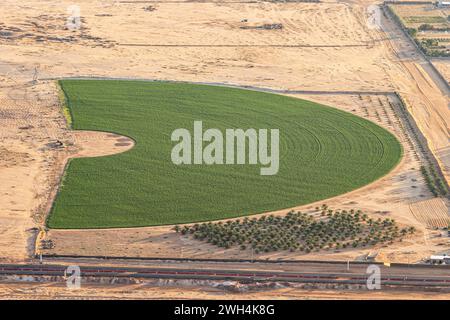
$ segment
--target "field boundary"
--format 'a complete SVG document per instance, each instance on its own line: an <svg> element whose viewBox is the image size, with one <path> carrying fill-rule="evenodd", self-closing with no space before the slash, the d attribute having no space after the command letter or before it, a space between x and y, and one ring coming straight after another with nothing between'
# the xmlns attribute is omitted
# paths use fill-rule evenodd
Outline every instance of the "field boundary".
<svg viewBox="0 0 450 320"><path fill-rule="evenodd" d="M131 81L154 82L182 83L204 85L218 86L263 92L282 94L294 94L317 95L379 95L392 96L397 93L394 91L381 91L359 90L345 90L341 91L327 90L301 90L279 89L236 84L220 82L200 82L192 81L170 80L151 78L142 78L120 77L106 77L91 75L86 75L84 76L62 77L48 77L38 79L42 81L77 80L102 80Z"/></svg>
<svg viewBox="0 0 450 320"><path fill-rule="evenodd" d="M419 150L423 153L423 156L428 163L424 163L436 169L440 179L444 183L449 191L450 187L445 178L442 170L434 154L429 147L428 142L415 121L413 116L409 113L408 104L405 100L400 93L396 92L396 96L397 96L402 108L405 117L406 117L405 121L410 125L411 134L413 134L413 137L417 142L420 150L423 147L423 151ZM448 193L447 196L442 196L450 199L450 195Z"/></svg>
<svg viewBox="0 0 450 320"><path fill-rule="evenodd" d="M69 107L69 101L68 97L66 93L58 81L57 84L58 94L60 106L61 106L63 115L66 121L66 124L68 129L72 129L73 120L73 116L70 108Z"/></svg>
<svg viewBox="0 0 450 320"><path fill-rule="evenodd" d="M223 48L238 48L242 47L255 48L346 48L363 47L367 47L373 42L369 42L365 44L358 44L336 45L325 45L327 44L319 45L302 45L276 44L270 45L272 44L218 44L214 45L210 44L156 44L134 43L119 43L116 45L121 46L148 47L177 47L210 48Z"/></svg>

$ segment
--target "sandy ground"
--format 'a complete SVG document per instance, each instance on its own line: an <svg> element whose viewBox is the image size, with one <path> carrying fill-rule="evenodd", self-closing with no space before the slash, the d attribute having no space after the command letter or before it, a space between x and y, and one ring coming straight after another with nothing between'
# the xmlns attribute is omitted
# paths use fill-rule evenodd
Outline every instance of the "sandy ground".
<svg viewBox="0 0 450 320"><path fill-rule="evenodd" d="M396 40L386 43L391 51L399 58L398 64L402 69L402 73L398 73L392 74L392 80L396 85L396 90L401 93L407 104L408 110L413 116L418 126L425 137L430 148L438 162L448 183L450 179L450 114L449 103L450 93L447 86L439 87L426 71L429 67L426 60L422 56L417 54L413 46L407 39L402 32L391 20L383 18L383 29L388 36Z"/></svg>
<svg viewBox="0 0 450 320"><path fill-rule="evenodd" d="M337 252L325 251L310 254L283 252L253 255L256 259L322 259L355 260L363 259L368 255L377 255L377 260L395 262L412 262L420 260L436 252L444 252L450 245L448 237L442 237L443 232L433 228L450 222L446 200L432 198L419 171L422 156L415 143L408 143L403 130L404 122L396 118L389 104L397 106L399 102L395 96L352 96L340 95L331 97L327 96L300 96L318 102L332 102L332 105L369 119L388 129L396 135L403 144L405 155L403 160L393 172L384 178L366 187L341 196L314 204L299 207L294 209L317 214L315 207L325 203L336 209L363 209L375 217L392 217L402 225L414 225L418 230L416 235L394 245L357 250L345 250ZM242 251L235 249L224 250L208 244L201 243L188 237L181 236L175 233L170 226L157 227L97 230L50 230L46 238L51 239L54 245L52 249L42 251L45 253L93 255L100 256L139 256L217 258L247 258L253 254L250 250ZM285 214L288 210L281 210L273 214ZM418 212L423 214L418 216Z"/></svg>
<svg viewBox="0 0 450 320"><path fill-rule="evenodd" d="M79 289L75 290L66 288L63 284L26 283L22 284L12 283L0 283L0 299L116 299L175 299L179 300L194 299L225 299L274 300L297 299L301 300L320 299L340 300L345 299L367 300L390 299L450 299L450 294L431 292L419 293L408 291L358 291L347 290L344 295L339 291L334 291L330 289L317 290L298 287L283 287L250 292L228 292L213 285L209 286L190 285L181 283L173 284L161 283L157 285L140 284L122 285L84 285Z"/></svg>
<svg viewBox="0 0 450 320"><path fill-rule="evenodd" d="M0 259L4 261L23 260L34 253L35 244L34 239L51 206L51 201L56 193L62 171L68 158L80 156L102 156L125 151L133 146L134 142L130 138L107 133L66 130L66 122L60 111L60 106L55 83L49 81L36 84L28 83L23 74L14 74L17 69L8 74L11 78L5 80L0 92L1 107L0 112L0 173L1 177L0 190Z"/></svg>
<svg viewBox="0 0 450 320"><path fill-rule="evenodd" d="M449 84L450 82L450 59L433 59L433 64L445 78Z"/></svg>
<svg viewBox="0 0 450 320"><path fill-rule="evenodd" d="M99 141L96 137L77 136L68 131L58 103L58 94L54 83L42 79L69 76L135 77L157 79L216 82L284 89L313 90L332 90L399 91L406 99L411 111L448 177L450 160L448 132L449 125L448 100L428 78L411 46L399 39L393 47L384 34L366 27L364 17L365 8L370 2L309 4L303 3L155 3L155 11L145 11L143 3L121 3L113 1L76 1L81 8L82 28L77 31L65 30L66 10L72 1L46 1L30 0L23 4L10 0L0 3L0 114L1 180L0 189L0 258L14 260L24 260L32 249L37 227L42 226L66 159L81 149L86 150L85 141ZM426 229L427 223L419 220L411 213L410 204L431 199L418 172L419 163L412 149L405 143L406 157L395 172L374 184L356 192L327 201L328 205L340 208L359 207L375 215L392 216L402 224L415 225L419 231L415 237L395 246L372 249L379 252L379 258L395 261L415 261L433 253L449 250L448 238L442 238L440 231ZM225 253L186 238L179 238L164 227L119 230L89 231L51 231L47 236L55 242L54 252L86 254L181 255L235 256L238 252L231 250ZM369 118L390 129L403 140L385 96L383 105L374 96L329 96L304 96ZM320 253L319 258L355 258L368 253L363 251ZM240 29L243 26L258 26L266 23L283 23L283 30ZM63 149L53 146L54 141L63 141ZM281 253L271 257L285 256Z"/></svg>

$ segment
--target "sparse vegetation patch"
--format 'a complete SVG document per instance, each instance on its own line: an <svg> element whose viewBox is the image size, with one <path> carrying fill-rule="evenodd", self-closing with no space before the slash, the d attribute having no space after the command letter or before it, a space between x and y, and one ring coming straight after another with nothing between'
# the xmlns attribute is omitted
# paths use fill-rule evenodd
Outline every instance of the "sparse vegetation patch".
<svg viewBox="0 0 450 320"><path fill-rule="evenodd" d="M182 227L175 226L174 230L184 235L188 235L200 241L207 242L219 247L227 249L233 247L239 247L242 251L251 248L256 253L282 251L280 250L298 251L307 253L315 251L365 247L402 240L407 235L415 233L415 227L400 228L394 220L389 218L383 219L375 219L371 218L360 210L333 210L324 205L319 210L319 216L293 211L284 216L275 216L271 215L224 222L196 224Z"/></svg>
<svg viewBox="0 0 450 320"><path fill-rule="evenodd" d="M450 30L450 21L449 19L450 9L446 8L440 8L433 4L429 3L419 3L413 4L400 3L396 4L390 4L386 6L387 10L393 17L402 29L408 33L423 53L430 57L450 57L450 47L448 44L450 37L447 35Z"/></svg>

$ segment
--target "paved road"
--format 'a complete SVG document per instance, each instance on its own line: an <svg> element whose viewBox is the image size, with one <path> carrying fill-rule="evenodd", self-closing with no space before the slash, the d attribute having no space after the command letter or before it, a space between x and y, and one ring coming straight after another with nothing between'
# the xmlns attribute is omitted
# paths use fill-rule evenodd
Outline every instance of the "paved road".
<svg viewBox="0 0 450 320"><path fill-rule="evenodd" d="M138 262L141 266L137 267L135 263L127 261L109 261L115 265L104 266L105 261L69 259L58 263L32 264L0 264L0 275L54 276L64 276L66 269L69 265L80 265L81 277L138 278L204 279L213 280L266 281L276 281L316 283L353 284L366 284L370 274L367 269L370 264L358 264L352 263L348 266L346 262L308 262L286 263L246 263L238 262L228 263L220 262L164 261ZM421 288L438 287L450 288L450 266L397 265L389 267L381 265L377 265L380 269L381 285L398 286L412 286Z"/></svg>

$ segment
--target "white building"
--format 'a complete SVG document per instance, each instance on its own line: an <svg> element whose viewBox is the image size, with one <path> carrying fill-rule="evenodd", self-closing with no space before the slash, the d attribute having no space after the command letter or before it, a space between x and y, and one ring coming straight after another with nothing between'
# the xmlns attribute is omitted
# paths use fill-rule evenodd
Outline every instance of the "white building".
<svg viewBox="0 0 450 320"><path fill-rule="evenodd" d="M446 1L440 0L437 2L437 6L440 7L450 7L450 1Z"/></svg>
<svg viewBox="0 0 450 320"><path fill-rule="evenodd" d="M430 263L433 264L443 264L450 265L450 256L444 255L434 255L430 257Z"/></svg>

